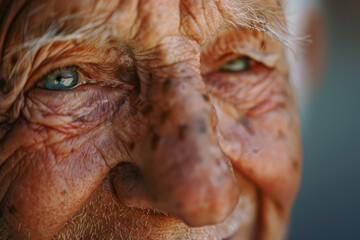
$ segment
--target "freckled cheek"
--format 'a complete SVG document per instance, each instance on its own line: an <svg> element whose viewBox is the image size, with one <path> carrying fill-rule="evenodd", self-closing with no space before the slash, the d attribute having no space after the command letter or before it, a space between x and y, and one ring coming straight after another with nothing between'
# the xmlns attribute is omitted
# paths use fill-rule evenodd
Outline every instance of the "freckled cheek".
<svg viewBox="0 0 360 240"><path fill-rule="evenodd" d="M285 77L278 72L266 70L268 73L261 80L257 80L259 75L248 75L247 82L241 79L227 78L222 83L227 85L231 82L232 88L226 88L210 84L210 93L217 117L218 138L221 148L230 159L234 166L258 185L262 189L278 199L292 199L297 188L301 167L301 148L298 124L297 113L293 102L291 90ZM223 80L219 77L218 82Z"/></svg>
<svg viewBox="0 0 360 240"><path fill-rule="evenodd" d="M220 145L224 152L230 159L235 167L255 182L262 189L278 199L292 199L297 189L301 167L301 147L297 124L296 111L293 109L288 109L281 107L277 109L254 118L249 118L245 121L240 122L230 117L218 109L218 115L219 121L218 125Z"/></svg>
<svg viewBox="0 0 360 240"><path fill-rule="evenodd" d="M40 150L26 155L21 161L23 167L17 173L18 177L14 180L3 201L2 206L11 206L13 210L11 214L7 210L4 217L11 227L22 231L30 229L33 235L37 236L39 230L45 235L51 236L72 216L89 197L96 187L98 186L109 170L102 157L92 145L88 142L83 144L67 156L63 156L50 147L46 147ZM18 228L21 221L22 229Z"/></svg>

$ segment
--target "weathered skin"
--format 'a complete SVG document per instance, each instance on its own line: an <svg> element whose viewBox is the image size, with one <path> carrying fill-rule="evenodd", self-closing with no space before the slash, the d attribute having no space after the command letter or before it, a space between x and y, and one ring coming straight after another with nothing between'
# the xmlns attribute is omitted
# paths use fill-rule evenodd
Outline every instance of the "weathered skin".
<svg viewBox="0 0 360 240"><path fill-rule="evenodd" d="M297 117L281 43L256 30L234 29L227 25L234 13L225 7L227 1L112 0L54 1L15 1L0 1L1 33L0 110L0 239L225 239L281 239L285 236L287 223L298 185L301 166L301 153ZM52 69L75 65L79 67L80 77L88 82L70 91L54 91L43 89L36 84L41 77ZM100 23L80 37L62 38L26 48L16 48L27 42L45 36L54 20L63 21L60 32L71 33L97 19ZM219 66L234 58L245 55L251 57L255 62L248 71L237 73L218 72ZM279 5L275 0L260 2L264 7ZM75 17L63 20L68 15Z"/></svg>

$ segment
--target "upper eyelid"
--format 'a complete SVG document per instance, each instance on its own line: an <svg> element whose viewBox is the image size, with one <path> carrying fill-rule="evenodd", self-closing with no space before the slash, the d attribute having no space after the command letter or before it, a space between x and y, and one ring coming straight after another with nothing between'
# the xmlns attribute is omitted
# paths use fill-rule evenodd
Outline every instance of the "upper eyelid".
<svg viewBox="0 0 360 240"><path fill-rule="evenodd" d="M252 32L243 31L239 30L234 30L236 31L227 32L210 42L202 48L201 56L202 68L207 67L203 65L211 64L211 66L213 62L218 62L222 59L224 55L243 56L247 56L253 60L262 64L270 68L274 68L281 64L280 60L281 56L280 52L275 51L268 47L264 47L266 43L266 37L265 39L253 37ZM209 72L206 69L205 72Z"/></svg>
<svg viewBox="0 0 360 240"><path fill-rule="evenodd" d="M228 53L226 54L225 54L219 59L211 64L211 66L209 67L204 68L204 66L200 66L202 67L201 71L203 75L205 75L213 72L218 70L222 65L230 61L234 60L238 58L244 57L248 57L251 61L255 61L252 58L244 54L238 55L232 53Z"/></svg>

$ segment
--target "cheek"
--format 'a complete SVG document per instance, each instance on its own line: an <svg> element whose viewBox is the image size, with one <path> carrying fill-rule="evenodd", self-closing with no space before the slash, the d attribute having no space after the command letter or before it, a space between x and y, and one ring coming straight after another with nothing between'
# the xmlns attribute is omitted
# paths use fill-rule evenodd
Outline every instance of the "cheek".
<svg viewBox="0 0 360 240"><path fill-rule="evenodd" d="M266 111L259 111L260 114L252 115L254 111L243 114L233 115L228 112L225 107L215 101L214 105L218 119L219 140L221 147L225 153L231 160L234 166L246 176L252 180L261 190L265 192L277 201L290 207L298 187L301 164L301 147L299 135L297 114L293 104L289 98L284 104L273 106Z"/></svg>
<svg viewBox="0 0 360 240"><path fill-rule="evenodd" d="M108 127L111 116L120 106L112 105L102 96L112 97L112 102L119 102L124 94L109 94L78 92L74 91L74 96L69 92L56 98L38 92L27 96L25 107L22 113L24 117L17 120L14 130L8 136L5 146L10 146L11 153L0 170L0 178L2 182L10 175L5 196L1 201L0 210L3 214L3 219L11 229L15 229L20 238L27 236L29 231L34 238L45 239L54 234L84 203L110 170L108 160L102 152L112 153L105 149L118 149L112 145Z"/></svg>
<svg viewBox="0 0 360 240"><path fill-rule="evenodd" d="M18 229L19 236L26 236L27 232L23 231L30 231L34 237L38 237L45 238L54 234L62 224L64 224L80 207L104 178L109 170L102 157L97 151L90 141L85 143L65 157L55 153L54 149L46 147L38 151L33 152L29 149L25 150L29 153L19 159L20 165L10 171L12 175L17 175L10 185L5 197L1 204L1 209L4 214L4 221L14 229Z"/></svg>

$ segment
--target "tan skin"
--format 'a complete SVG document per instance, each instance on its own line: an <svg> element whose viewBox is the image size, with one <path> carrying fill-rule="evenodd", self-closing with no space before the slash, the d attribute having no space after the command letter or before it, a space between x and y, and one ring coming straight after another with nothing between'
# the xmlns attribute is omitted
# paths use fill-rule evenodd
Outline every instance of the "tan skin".
<svg viewBox="0 0 360 240"><path fill-rule="evenodd" d="M227 1L167 1L163 0L123 1L114 0L104 1L31 1L0 1L2 18L0 47L3 54L1 62L0 123L0 239L237 239L280 239L284 237L291 208L298 186L301 164L301 151L296 110L288 78L282 44L262 32L245 29L234 29L224 24L233 13L225 7ZM65 21L61 31L70 34L101 15L101 26L107 26L101 33L81 38L60 39L20 50L8 51L45 35L53 21L70 15L76 17ZM54 69L72 68L79 75L79 84L70 90L58 91L45 88L44 79ZM219 71L227 62L246 55L251 61L244 71ZM271 0L260 2L265 7L279 4Z"/></svg>

